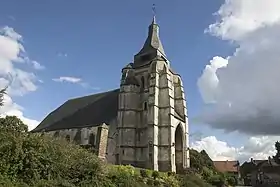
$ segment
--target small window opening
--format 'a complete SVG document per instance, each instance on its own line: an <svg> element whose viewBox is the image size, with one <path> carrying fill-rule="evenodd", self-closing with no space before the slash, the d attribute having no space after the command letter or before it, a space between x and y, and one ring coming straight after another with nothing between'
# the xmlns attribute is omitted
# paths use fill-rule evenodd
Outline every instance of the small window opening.
<svg viewBox="0 0 280 187"><path fill-rule="evenodd" d="M139 131L138 136L138 141L140 141L141 135Z"/></svg>
<svg viewBox="0 0 280 187"><path fill-rule="evenodd" d="M144 75L143 77L142 75L141 80L142 87L144 90L145 86Z"/></svg>
<svg viewBox="0 0 280 187"><path fill-rule="evenodd" d="M125 152L123 148L122 152L123 156Z"/></svg>
<svg viewBox="0 0 280 187"><path fill-rule="evenodd" d="M143 110L147 110L147 102L144 102L143 106Z"/></svg>

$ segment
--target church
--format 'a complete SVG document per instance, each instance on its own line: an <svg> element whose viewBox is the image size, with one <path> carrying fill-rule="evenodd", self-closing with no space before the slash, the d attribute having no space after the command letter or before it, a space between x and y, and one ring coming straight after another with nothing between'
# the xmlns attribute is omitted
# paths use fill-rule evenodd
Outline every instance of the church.
<svg viewBox="0 0 280 187"><path fill-rule="evenodd" d="M68 100L58 108L49 114L32 132L44 132L56 137L62 137L68 140L90 149L96 153L98 157L109 163L113 164L130 165L141 168L145 168L160 171L166 171L179 172L190 166L188 120L185 96L181 76L171 68L171 64L166 55L163 46L159 37L159 27L154 16L151 24L149 25L147 38L142 48L134 57L134 61L124 66L121 72L120 88L102 93L101 93Z"/></svg>

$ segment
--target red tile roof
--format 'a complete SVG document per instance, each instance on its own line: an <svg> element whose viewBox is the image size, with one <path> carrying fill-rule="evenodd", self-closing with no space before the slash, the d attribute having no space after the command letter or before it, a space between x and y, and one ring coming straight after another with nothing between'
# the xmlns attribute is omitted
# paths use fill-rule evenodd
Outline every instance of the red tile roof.
<svg viewBox="0 0 280 187"><path fill-rule="evenodd" d="M213 161L215 167L218 171L223 173L226 172L238 172L238 161Z"/></svg>

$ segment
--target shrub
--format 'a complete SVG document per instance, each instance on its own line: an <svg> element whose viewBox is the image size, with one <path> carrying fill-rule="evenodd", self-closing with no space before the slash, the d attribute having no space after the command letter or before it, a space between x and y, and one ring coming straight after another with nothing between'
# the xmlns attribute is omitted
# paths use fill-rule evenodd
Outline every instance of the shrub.
<svg viewBox="0 0 280 187"><path fill-rule="evenodd" d="M180 185L179 181L176 177L176 173L175 175L174 172L170 172L168 173L164 173L161 177L163 181L164 185L165 184L164 186L173 187L180 187Z"/></svg>
<svg viewBox="0 0 280 187"><path fill-rule="evenodd" d="M210 187L212 186L208 184L202 180L202 179L195 175L187 175L185 176L178 176L178 180L180 181L180 187Z"/></svg>
<svg viewBox="0 0 280 187"><path fill-rule="evenodd" d="M167 174L169 175L167 176L175 176L177 174L174 172L169 171Z"/></svg>
<svg viewBox="0 0 280 187"><path fill-rule="evenodd" d="M140 175L140 174L135 168L131 166L115 165L111 165L109 168L108 172L108 177L112 182L115 186L122 187L130 187L145 186L145 184L143 180L141 180Z"/></svg>
<svg viewBox="0 0 280 187"><path fill-rule="evenodd" d="M92 183L98 183L104 174L104 164L94 155L76 145L70 144L64 140L55 140L46 135L42 136L42 135L16 131L8 129L8 131L4 130L0 130L0 173L8 179L12 181L21 181L28 184L34 184L41 180L50 180L63 179L68 181L72 184L78 185L83 181L88 181Z"/></svg>
<svg viewBox="0 0 280 187"><path fill-rule="evenodd" d="M146 178L150 177L149 176L148 171L144 169L141 169L140 172L141 177Z"/></svg>
<svg viewBox="0 0 280 187"><path fill-rule="evenodd" d="M154 180L158 178L159 176L159 172L157 171L153 171L152 176L154 179Z"/></svg>
<svg viewBox="0 0 280 187"><path fill-rule="evenodd" d="M225 179L220 175L215 175L213 176L207 181L211 184L219 187L220 186L224 185L225 183Z"/></svg>
<svg viewBox="0 0 280 187"><path fill-rule="evenodd" d="M0 119L0 186L7 187L13 186L17 187L72 187L76 186L85 187L97 186L104 187L131 187L160 186L177 187L181 186L190 187L202 186L208 187L204 181L195 175L191 175L180 177L173 172L165 173L155 171L142 169L140 170L130 166L105 165L96 155L84 149L77 145L70 143L63 139L53 138L45 134L34 134L26 132L26 127L17 117L8 117Z"/></svg>
<svg viewBox="0 0 280 187"><path fill-rule="evenodd" d="M227 176L227 181L229 185L234 186L235 186L239 183L238 182L237 178L233 176L229 176L228 178Z"/></svg>

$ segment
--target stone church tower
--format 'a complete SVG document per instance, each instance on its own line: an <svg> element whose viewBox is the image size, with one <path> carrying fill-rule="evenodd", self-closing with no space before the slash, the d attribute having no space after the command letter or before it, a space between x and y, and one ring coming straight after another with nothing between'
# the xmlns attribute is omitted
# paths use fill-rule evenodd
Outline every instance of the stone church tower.
<svg viewBox="0 0 280 187"><path fill-rule="evenodd" d="M148 36L141 50L134 57L134 62L129 64L122 69L122 76L120 86L118 106L118 115L116 147L116 164L129 164L137 167L163 171L180 171L190 165L189 154L188 122L185 96L181 77L171 69L170 64L163 48L159 35L159 27L154 16L148 32Z"/></svg>

